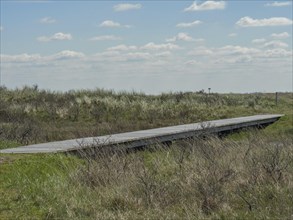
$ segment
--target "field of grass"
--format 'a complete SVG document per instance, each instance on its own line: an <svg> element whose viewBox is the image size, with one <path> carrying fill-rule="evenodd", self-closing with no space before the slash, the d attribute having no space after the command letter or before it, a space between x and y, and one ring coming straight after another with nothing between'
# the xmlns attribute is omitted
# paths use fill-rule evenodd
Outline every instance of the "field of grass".
<svg viewBox="0 0 293 220"><path fill-rule="evenodd" d="M260 131L247 131L231 135L223 139L208 136L205 140L181 141L175 142L171 147L155 146L148 150L129 153L121 152L99 155L95 158L59 154L15 155L0 154L0 219L156 219L160 218L175 219L287 219L293 218L293 130L292 93L280 93L277 106L274 94L207 94L199 92L171 93L154 96L142 94L99 90L91 91L72 91L65 93L59 93L40 90L36 87L26 87L22 89L12 90L0 87L0 148L14 147L19 145L82 137L92 136L164 126L249 115L271 113L286 114L279 121Z"/></svg>

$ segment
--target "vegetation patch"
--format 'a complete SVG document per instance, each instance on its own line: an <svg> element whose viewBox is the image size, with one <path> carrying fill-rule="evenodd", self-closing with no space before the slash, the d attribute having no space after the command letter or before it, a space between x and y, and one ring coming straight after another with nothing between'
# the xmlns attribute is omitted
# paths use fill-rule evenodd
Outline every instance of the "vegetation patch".
<svg viewBox="0 0 293 220"><path fill-rule="evenodd" d="M279 121L261 131L245 131L220 139L216 137L207 137L203 140L181 141L174 142L170 147L158 146L143 151L129 152L104 153L93 157L85 154L81 157L61 154L37 154L33 155L7 154L0 154L0 219L147 219L228 219L232 218L239 219L290 219L293 214L293 194L292 93L279 93L279 102L276 106L274 94L217 94L191 93L171 93L153 96L137 93L118 93L103 90L89 91L73 91L65 93L59 93L40 90L36 87L11 90L0 87L0 149L36 143L66 139L115 133L164 126L249 115L271 113L286 114Z"/></svg>

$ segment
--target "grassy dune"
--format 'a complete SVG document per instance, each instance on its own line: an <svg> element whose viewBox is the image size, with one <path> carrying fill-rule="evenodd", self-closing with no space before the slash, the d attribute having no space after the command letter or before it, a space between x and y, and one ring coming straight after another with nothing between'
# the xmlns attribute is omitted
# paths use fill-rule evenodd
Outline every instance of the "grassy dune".
<svg viewBox="0 0 293 220"><path fill-rule="evenodd" d="M162 146L154 146L149 150L130 153L121 152L99 155L95 158L70 156L61 154L41 155L0 155L0 219L156 219L160 218L177 219L261 219L265 218L276 219L291 219L293 214L293 151L292 136L293 132L292 93L281 93L277 106L273 94L231 94L171 93L153 96L137 93L117 93L102 90L90 91L72 91L65 93L57 93L40 90L36 87L27 87L17 90L9 90L2 87L0 91L0 148L12 147L26 144L105 134L215 119L267 113L275 113L286 114L279 121L261 131L252 130L231 135L223 139L209 136L206 140L180 141L176 142L169 148Z"/></svg>

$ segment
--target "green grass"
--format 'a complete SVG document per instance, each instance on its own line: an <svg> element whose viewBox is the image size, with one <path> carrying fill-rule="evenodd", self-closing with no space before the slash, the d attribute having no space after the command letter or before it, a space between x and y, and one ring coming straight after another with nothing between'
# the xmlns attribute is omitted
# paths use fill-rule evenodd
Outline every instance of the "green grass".
<svg viewBox="0 0 293 220"><path fill-rule="evenodd" d="M16 141L2 140L0 140L0 149L12 148L14 147L21 146L19 145L21 144Z"/></svg>
<svg viewBox="0 0 293 220"><path fill-rule="evenodd" d="M68 193L67 197L70 197L70 190L67 186L71 186L68 181L68 173L77 168L82 166L83 162L76 158L57 154L58 155L43 155L1 155L0 157L2 161L1 166L0 175L1 189L0 187L1 197L1 205L0 207L1 219L21 219L40 218L50 215L50 211L47 206L56 202L58 207L58 198L61 194L64 195ZM59 208L61 209L65 207L64 206Z"/></svg>
<svg viewBox="0 0 293 220"><path fill-rule="evenodd" d="M285 115L281 118L280 119L277 123L275 123L268 127L266 131L269 132L274 133L278 133L283 134L281 133L291 134L292 136L293 132L293 114L291 110L291 114L289 113Z"/></svg>
<svg viewBox="0 0 293 220"><path fill-rule="evenodd" d="M0 219L166 219L291 219L293 214L293 151L292 138L293 132L292 93L281 93L278 105L274 103L274 94L226 94L172 93L153 96L137 93L118 93L103 90L89 91L72 91L68 93L56 93L28 87L17 90L10 90L0 87L0 149L14 147L26 144L106 134L216 119L258 114L286 114L280 120L261 131L245 131L220 139L213 137L201 140L175 142L169 149L156 146L151 150L130 153L106 154L93 158L59 154L34 155L16 154L0 154Z"/></svg>

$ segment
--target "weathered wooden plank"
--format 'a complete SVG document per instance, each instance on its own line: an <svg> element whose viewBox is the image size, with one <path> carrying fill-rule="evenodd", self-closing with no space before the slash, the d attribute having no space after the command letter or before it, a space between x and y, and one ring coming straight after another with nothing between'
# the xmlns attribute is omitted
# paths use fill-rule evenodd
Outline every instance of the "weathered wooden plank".
<svg viewBox="0 0 293 220"><path fill-rule="evenodd" d="M256 126L264 126L273 123L284 115L259 115L235 118L226 119L209 121L197 123L166 127L130 132L95 137L91 137L76 139L52 142L32 145L0 150L0 153L50 153L76 151L85 148L105 146L112 146L123 145L128 148L133 148L161 142L165 142L197 136L204 132L209 133L213 133L228 132L233 130Z"/></svg>

